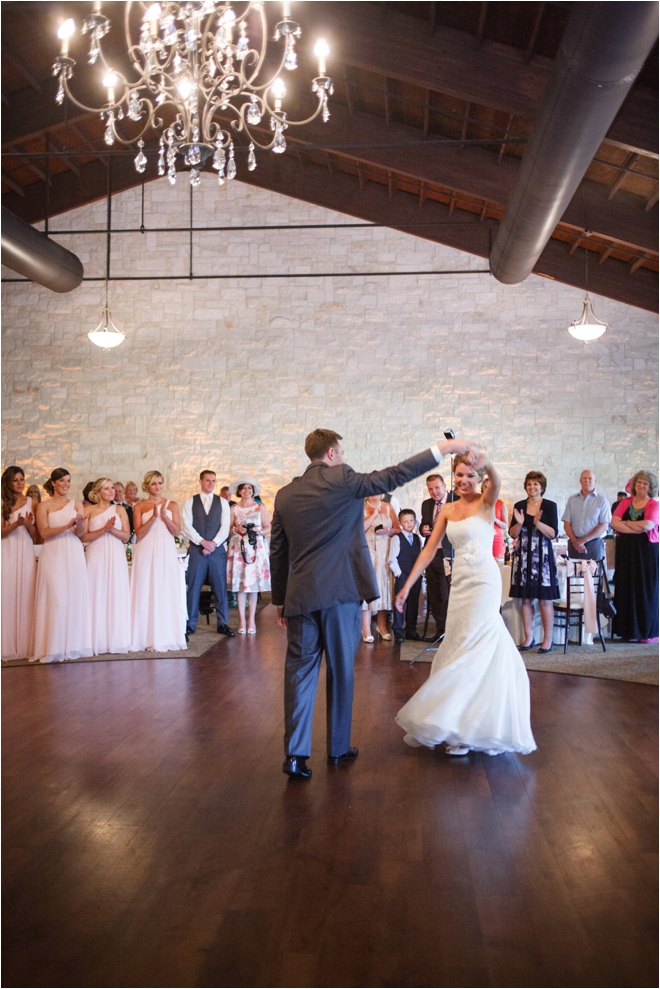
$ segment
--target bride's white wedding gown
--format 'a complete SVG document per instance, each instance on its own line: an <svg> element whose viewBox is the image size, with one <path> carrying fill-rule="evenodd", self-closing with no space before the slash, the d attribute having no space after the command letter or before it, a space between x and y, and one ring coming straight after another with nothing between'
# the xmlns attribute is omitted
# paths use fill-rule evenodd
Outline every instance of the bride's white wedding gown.
<svg viewBox="0 0 660 989"><path fill-rule="evenodd" d="M531 730L529 681L523 661L499 613L502 584L498 566L492 554L493 525L477 515L447 525L447 535L455 550L445 636L433 662L429 679L397 714L396 721L410 737L405 741L433 748L436 744L462 745L494 755L508 750L525 754L537 749Z"/></svg>

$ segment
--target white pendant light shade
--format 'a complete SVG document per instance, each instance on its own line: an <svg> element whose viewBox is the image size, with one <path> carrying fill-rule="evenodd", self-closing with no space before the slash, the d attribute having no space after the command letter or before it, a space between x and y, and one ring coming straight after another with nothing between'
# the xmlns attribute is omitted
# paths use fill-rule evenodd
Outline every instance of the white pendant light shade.
<svg viewBox="0 0 660 989"><path fill-rule="evenodd" d="M122 331L117 328L113 322L109 308L106 306L102 311L102 316L101 321L98 326L87 334L91 342L104 349L111 349L118 346L125 340L126 336Z"/></svg>
<svg viewBox="0 0 660 989"><path fill-rule="evenodd" d="M588 294L584 299L583 311L581 317L570 324L568 328L569 332L577 339L587 342L599 338L608 328L609 324L600 320L594 315Z"/></svg>

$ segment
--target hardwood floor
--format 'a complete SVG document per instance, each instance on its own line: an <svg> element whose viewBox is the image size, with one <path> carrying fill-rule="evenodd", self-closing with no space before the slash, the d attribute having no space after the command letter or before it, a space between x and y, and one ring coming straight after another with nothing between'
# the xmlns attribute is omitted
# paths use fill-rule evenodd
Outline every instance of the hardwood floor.
<svg viewBox="0 0 660 989"><path fill-rule="evenodd" d="M259 615L257 639L222 640L203 658L66 665L3 670L4 758L4 986L222 987L641 987L657 985L656 955L657 797L657 687L546 673L531 673L533 724L539 750L528 757L477 755L451 760L439 751L409 750L392 718L430 670L396 662L390 644L359 647L353 739L362 751L354 766L326 767L323 691L317 704L311 782L288 781L281 771L283 638L270 607Z"/></svg>

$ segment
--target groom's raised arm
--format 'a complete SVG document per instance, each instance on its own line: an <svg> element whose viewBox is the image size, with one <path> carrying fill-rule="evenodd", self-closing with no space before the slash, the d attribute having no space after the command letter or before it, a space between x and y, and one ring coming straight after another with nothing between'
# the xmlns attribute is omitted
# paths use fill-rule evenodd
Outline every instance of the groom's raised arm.
<svg viewBox="0 0 660 989"><path fill-rule="evenodd" d="M440 465L447 454L472 454L475 463L479 465L485 455L479 446L461 438L450 440L441 440L425 451L389 468L360 475L347 466L345 473L346 482L354 497L361 498L392 491L419 476L432 470Z"/></svg>

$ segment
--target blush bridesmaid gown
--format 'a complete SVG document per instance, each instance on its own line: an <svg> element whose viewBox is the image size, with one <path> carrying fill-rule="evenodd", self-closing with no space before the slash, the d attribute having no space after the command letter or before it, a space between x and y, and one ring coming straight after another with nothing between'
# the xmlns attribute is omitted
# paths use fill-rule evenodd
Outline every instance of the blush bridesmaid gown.
<svg viewBox="0 0 660 989"><path fill-rule="evenodd" d="M117 654L127 653L130 645L130 593L127 561L124 544L109 532L87 545L86 555L91 614L92 647L94 655L110 653ZM115 505L111 505L106 511L89 518L89 532L100 530L112 515L116 517L115 528L122 529L121 521L117 515Z"/></svg>
<svg viewBox="0 0 660 989"><path fill-rule="evenodd" d="M33 662L49 663L92 656L92 648L88 580L83 544L71 529L44 541L39 559L35 594ZM72 519L76 514L75 501L68 501L65 507L49 514L49 526L57 529Z"/></svg>
<svg viewBox="0 0 660 989"><path fill-rule="evenodd" d="M129 651L181 651L187 649L185 634L187 617L184 577L178 559L174 538L162 520L158 520L134 548L131 581L131 643ZM142 522L148 522L153 514L153 510L142 515ZM171 520L173 514L167 509L168 500L162 508Z"/></svg>
<svg viewBox="0 0 660 989"><path fill-rule="evenodd" d="M33 617L36 570L36 562L32 539L27 530L22 526L15 529L1 540L1 591L2 613L1 650L2 660L26 659L32 655L33 645ZM10 514L9 522L14 523L17 518L35 512L32 500L28 498L24 506Z"/></svg>

